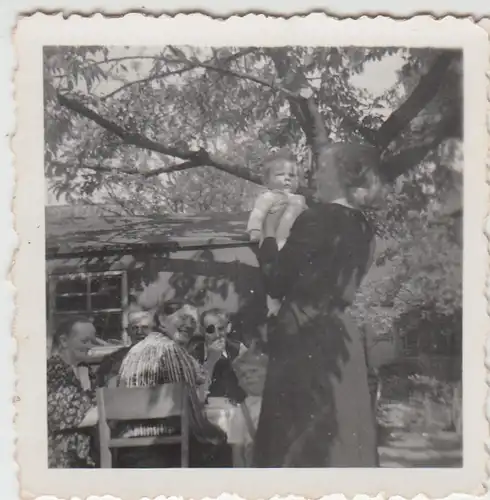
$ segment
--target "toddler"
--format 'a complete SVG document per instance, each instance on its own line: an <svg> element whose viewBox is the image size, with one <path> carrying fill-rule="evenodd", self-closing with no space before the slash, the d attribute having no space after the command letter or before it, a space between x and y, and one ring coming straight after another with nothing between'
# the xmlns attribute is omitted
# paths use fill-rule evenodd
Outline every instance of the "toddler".
<svg viewBox="0 0 490 500"><path fill-rule="evenodd" d="M304 197L296 193L299 186L299 176L298 167L291 157L283 155L279 155L265 162L265 184L268 190L259 196L250 215L247 228L251 241L258 241L260 245L263 240L263 227L265 219L269 213L275 210L284 210L276 231L276 239L279 251L283 248L289 235L293 223L306 206ZM267 302L270 316L277 315L281 302L268 297Z"/></svg>

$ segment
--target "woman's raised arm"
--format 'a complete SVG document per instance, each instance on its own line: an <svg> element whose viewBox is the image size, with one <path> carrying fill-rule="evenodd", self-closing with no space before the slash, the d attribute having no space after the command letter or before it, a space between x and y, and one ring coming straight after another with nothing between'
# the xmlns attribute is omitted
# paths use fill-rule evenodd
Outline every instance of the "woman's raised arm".
<svg viewBox="0 0 490 500"><path fill-rule="evenodd" d="M318 253L322 251L325 243L325 224L320 224L316 213L308 209L298 217L291 230L289 237L281 251L279 251L276 240L272 237L266 237L259 249L259 263L264 275L267 293L273 298L282 299L294 285L305 265L309 264Z"/></svg>

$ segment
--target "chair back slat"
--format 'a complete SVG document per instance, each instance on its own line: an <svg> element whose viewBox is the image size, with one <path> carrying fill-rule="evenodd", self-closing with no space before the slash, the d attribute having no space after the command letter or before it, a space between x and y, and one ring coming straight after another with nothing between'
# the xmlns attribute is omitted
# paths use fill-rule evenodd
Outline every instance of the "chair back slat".
<svg viewBox="0 0 490 500"><path fill-rule="evenodd" d="M98 429L100 460L100 468L112 468L112 454L109 447L109 443L111 436L111 432L107 422L105 410L104 392L102 390L98 389L96 394L99 417Z"/></svg>
<svg viewBox="0 0 490 500"><path fill-rule="evenodd" d="M100 462L101 468L112 468L113 459L112 452L122 447L130 447L153 446L161 444L181 443L181 467L189 467L190 408L189 403L189 393L184 383L179 384L166 384L153 387L104 387L97 390L97 404L99 411L99 430ZM181 420L181 432L179 436L141 437L113 438L107 421L153 420L174 416L179 416Z"/></svg>
<svg viewBox="0 0 490 500"><path fill-rule="evenodd" d="M190 450L189 446L190 442L190 402L188 397L184 397L183 402L183 407L181 424L181 435L182 439L181 450L181 461L182 467L188 467L190 458Z"/></svg>
<svg viewBox="0 0 490 500"><path fill-rule="evenodd" d="M101 388L105 412L105 418L108 420L126 421L131 420L148 420L165 418L175 416L181 416L183 406L184 384L165 384L154 387L149 387L127 388L123 387L113 388Z"/></svg>
<svg viewBox="0 0 490 500"><path fill-rule="evenodd" d="M113 460L112 451L122 447L129 447L154 446L160 444L181 443L181 467L189 467L190 410L188 390L183 382L175 384L166 384L154 387L127 388L123 387L111 388L98 388L97 393L97 402L99 413L99 437L101 468L112 468ZM131 437L123 438L112 437L107 421L110 420L117 421L148 420L165 418L178 415L181 419L181 432L179 436L140 438Z"/></svg>

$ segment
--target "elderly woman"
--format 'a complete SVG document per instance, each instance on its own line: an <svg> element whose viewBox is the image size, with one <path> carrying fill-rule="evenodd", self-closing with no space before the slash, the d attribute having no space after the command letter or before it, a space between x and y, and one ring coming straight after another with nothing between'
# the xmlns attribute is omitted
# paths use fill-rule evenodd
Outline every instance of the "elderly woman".
<svg viewBox="0 0 490 500"><path fill-rule="evenodd" d="M150 331L146 330L145 338L131 347L122 360L118 375L118 385L129 387L146 387L169 383L185 382L189 388L191 412L191 465L207 465L203 456L203 449L207 449L206 445L212 445L219 450L218 444L225 442L225 436L219 429L208 422L203 412L203 407L197 396L198 385L205 381L199 365L185 348L197 329L198 319L197 311L190 306L175 302L164 304L155 315L155 327ZM180 455L178 450L172 450L168 447L142 452L132 451L121 453L119 463L121 467L179 467ZM118 429L118 433L127 437L155 435L170 435L179 431L179 418L168 418L158 422L149 422L133 423ZM223 466L227 463L219 463L218 466Z"/></svg>
<svg viewBox="0 0 490 500"><path fill-rule="evenodd" d="M53 353L47 362L47 402L48 424L48 459L49 467L58 468L81 468L94 467L96 462L93 456L91 433L83 430L84 426L88 428L96 423L95 380L88 368L82 364L88 360L88 352L96 343L94 326L88 318L82 317L73 317L61 324L53 338Z"/></svg>
<svg viewBox="0 0 490 500"><path fill-rule="evenodd" d="M137 386L144 386L185 381L192 387L196 387L205 380L200 365L186 352L189 342L196 332L198 327L198 312L194 307L180 302L166 302L152 315L153 320L150 324L144 312L137 314L138 322L133 324L133 330L140 340L128 350L121 363L119 373L119 383L128 387Z"/></svg>
<svg viewBox="0 0 490 500"><path fill-rule="evenodd" d="M255 442L254 461L256 467L373 467L378 465L374 416L371 407L365 355L360 333L355 326L346 321L343 310L352 303L356 291L370 266L375 244L374 229L359 209L374 203L379 193L380 182L376 173L377 157L373 149L359 145L338 144L321 150L319 166L314 177L316 202L299 216L293 226L288 241L280 252L273 236L280 212L268 215L265 224L266 237L258 253L268 294L282 301L282 306L268 334L268 349L269 361L258 428Z"/></svg>

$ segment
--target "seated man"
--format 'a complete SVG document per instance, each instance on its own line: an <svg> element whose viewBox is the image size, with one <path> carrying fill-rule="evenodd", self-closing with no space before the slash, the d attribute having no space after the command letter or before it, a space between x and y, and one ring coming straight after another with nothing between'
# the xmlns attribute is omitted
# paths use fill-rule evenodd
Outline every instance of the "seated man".
<svg viewBox="0 0 490 500"><path fill-rule="evenodd" d="M97 372L97 386L101 387L116 386L116 381L122 361L133 345L144 339L152 330L154 326L154 314L150 311L136 309L128 313L128 327L131 345L122 347L116 351L108 355L103 358Z"/></svg>
<svg viewBox="0 0 490 500"><path fill-rule="evenodd" d="M204 389L208 397L224 397L235 403L240 403L246 398L246 392L241 388L233 368L233 361L247 349L242 343L229 337L231 330L231 323L227 314L220 309L215 308L201 313L201 326L204 333L193 338L189 344L188 350L202 365L207 375L207 381Z"/></svg>

